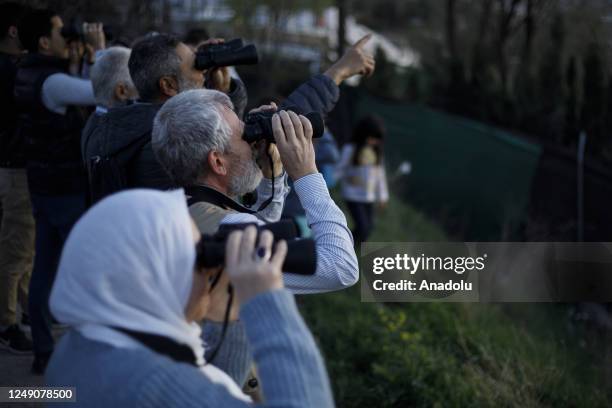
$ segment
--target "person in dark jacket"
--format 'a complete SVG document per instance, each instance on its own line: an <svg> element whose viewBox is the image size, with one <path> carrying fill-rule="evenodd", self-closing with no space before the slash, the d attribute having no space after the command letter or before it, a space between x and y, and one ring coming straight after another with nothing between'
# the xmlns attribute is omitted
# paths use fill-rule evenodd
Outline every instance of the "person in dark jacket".
<svg viewBox="0 0 612 408"><path fill-rule="evenodd" d="M160 166L153 154L150 143L153 118L166 100L185 90L202 88L204 84L205 72L195 69L194 65L195 53L175 36L164 34L148 35L134 45L128 64L130 75L139 95L139 101L128 106L111 109L105 114L92 114L82 134L82 152L91 179L93 162L99 157L111 157L130 149L134 149L124 168L125 182L121 188L135 188L140 187L166 190L174 187L173 183ZM231 98L238 113L242 113L246 105L246 90L240 80L230 78L227 67L215 69L207 75L210 79L208 86L225 93ZM107 192L101 191L97 195L100 199Z"/></svg>
<svg viewBox="0 0 612 408"><path fill-rule="evenodd" d="M0 124L0 206L2 207L0 237L0 343L14 353L30 353L32 345L18 325L17 303L21 306L23 322L28 309L28 289L34 252L34 225L25 168L24 146L16 134L17 115L13 93L17 62L22 53L17 26L26 9L17 3L2 3L0 7L0 77L0 110L4 116Z"/></svg>
<svg viewBox="0 0 612 408"><path fill-rule="evenodd" d="M80 106L93 106L95 102L90 81L72 76L69 70L71 62L78 64L77 58L69 59L71 47L61 33L63 25L62 19L55 12L48 10L33 10L22 19L18 27L21 41L28 54L21 59L16 76L14 94L19 113L18 126L19 137L26 142L27 177L36 229L34 266L29 288L29 309L35 358L32 368L33 373L42 374L55 345L51 331L52 318L48 306L48 301L64 241L73 225L84 211L87 183L80 155L79 140L85 117ZM95 24L86 29L85 35L87 43L96 51L104 47L105 40L101 25Z"/></svg>

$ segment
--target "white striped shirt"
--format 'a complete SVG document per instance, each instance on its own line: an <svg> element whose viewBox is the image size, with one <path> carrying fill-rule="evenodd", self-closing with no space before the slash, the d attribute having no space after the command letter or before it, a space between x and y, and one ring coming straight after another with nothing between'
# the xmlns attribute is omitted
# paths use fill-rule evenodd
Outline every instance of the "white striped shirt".
<svg viewBox="0 0 612 408"><path fill-rule="evenodd" d="M332 199L321 173L306 175L294 182L294 188L306 213L306 218L311 229L317 252L317 267L314 275L309 276L287 273L283 273L285 286L293 292L297 294L315 293L331 291L349 287L358 281L359 275L357 258L353 246L352 234L348 228L345 216ZM254 215L243 213L232 213L224 217L220 223L256 223L260 225L265 223Z"/></svg>

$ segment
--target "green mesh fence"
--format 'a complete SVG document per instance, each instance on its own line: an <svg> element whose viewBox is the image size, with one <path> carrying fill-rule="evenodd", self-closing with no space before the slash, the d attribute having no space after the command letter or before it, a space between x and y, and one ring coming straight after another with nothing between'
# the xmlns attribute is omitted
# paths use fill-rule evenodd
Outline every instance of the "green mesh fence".
<svg viewBox="0 0 612 408"><path fill-rule="evenodd" d="M450 233L467 240L509 240L517 238L521 223L525 218L530 195L531 182L534 176L541 152L541 148L508 133L487 125L432 110L422 106L387 102L361 94L356 104L358 118L368 113L376 113L385 120L388 132L385 150L387 167L392 188L413 204L431 214L450 229ZM395 170L402 161L411 161L412 173L406 177L394 177Z"/></svg>

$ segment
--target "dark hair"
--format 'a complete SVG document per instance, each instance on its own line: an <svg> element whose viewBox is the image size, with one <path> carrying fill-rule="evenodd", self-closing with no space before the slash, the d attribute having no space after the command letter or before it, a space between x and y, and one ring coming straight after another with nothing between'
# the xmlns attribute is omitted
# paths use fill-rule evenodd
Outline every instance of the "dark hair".
<svg viewBox="0 0 612 408"><path fill-rule="evenodd" d="M20 4L13 2L8 2L0 4L0 38L4 38L7 36L9 28L13 26L17 27L24 15L28 11L26 7Z"/></svg>
<svg viewBox="0 0 612 408"><path fill-rule="evenodd" d="M210 38L208 31L204 28L196 28L188 31L184 38L183 42L186 44L196 46L202 42Z"/></svg>
<svg viewBox="0 0 612 408"><path fill-rule="evenodd" d="M355 146L355 149L352 161L354 165L358 165L358 158L361 151L366 145L368 138L374 138L383 141L386 133L383 120L379 116L373 115L368 115L360 120L354 129L353 133L352 142ZM382 146L374 146L373 149L375 150L377 157L377 164L382 163Z"/></svg>
<svg viewBox="0 0 612 408"><path fill-rule="evenodd" d="M45 36L50 37L53 26L52 27L51 19L55 16L59 16L56 12L46 9L35 9L25 14L18 25L18 30L20 41L25 49L32 53L38 52L39 40L40 38Z"/></svg>
<svg viewBox="0 0 612 408"><path fill-rule="evenodd" d="M167 34L151 34L140 40L134 44L128 64L130 75L141 99L145 101L151 101L155 100L160 96L159 83L159 79L164 76L180 76L180 59L176 51L176 47L180 42L177 37Z"/></svg>

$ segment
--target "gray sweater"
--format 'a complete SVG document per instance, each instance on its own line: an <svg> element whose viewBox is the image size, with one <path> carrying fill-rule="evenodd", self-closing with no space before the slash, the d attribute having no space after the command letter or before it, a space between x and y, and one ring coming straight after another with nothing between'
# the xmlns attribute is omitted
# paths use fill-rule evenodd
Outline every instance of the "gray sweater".
<svg viewBox="0 0 612 408"><path fill-rule="evenodd" d="M137 349L122 349L88 339L73 330L63 337L55 351L46 372L47 386L76 386L76 403L65 403L67 407L83 406L92 407L165 407L235 407L252 406L231 396L224 387L214 384L194 366L176 362L145 348ZM240 312L258 369L266 406L273 407L330 407L334 405L327 374L320 354L307 327L298 312L293 296L287 290L278 290L257 296L243 306ZM54 407L63 405L54 403Z"/></svg>

